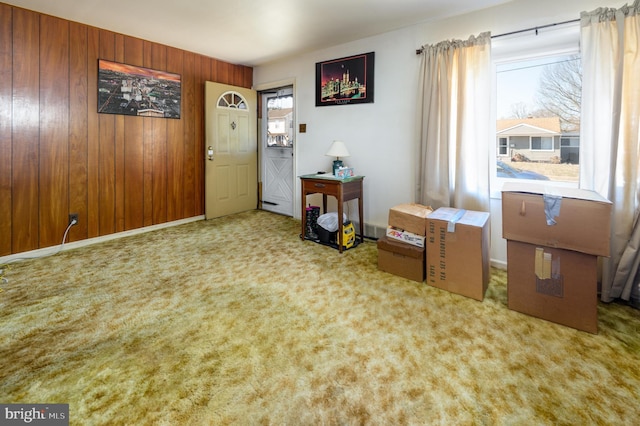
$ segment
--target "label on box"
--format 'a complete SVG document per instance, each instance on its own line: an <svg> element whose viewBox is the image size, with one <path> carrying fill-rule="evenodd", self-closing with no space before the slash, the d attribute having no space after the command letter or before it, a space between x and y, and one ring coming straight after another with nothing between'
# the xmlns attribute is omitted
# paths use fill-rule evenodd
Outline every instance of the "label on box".
<svg viewBox="0 0 640 426"><path fill-rule="evenodd" d="M535 251L534 269L536 277L536 291L539 293L557 297L563 297L564 292L563 283L563 277L560 272L560 260L558 255L554 259L551 253L547 252L541 247L537 247Z"/></svg>
<svg viewBox="0 0 640 426"><path fill-rule="evenodd" d="M433 219L446 221L452 223L456 223L478 227L483 227L489 217L489 212L482 212L446 207L442 207L428 215L428 219ZM453 231L447 231L450 232L455 232L455 228Z"/></svg>
<svg viewBox="0 0 640 426"><path fill-rule="evenodd" d="M392 226L387 227L386 235L391 238L419 247L425 247L425 237L420 235L414 234Z"/></svg>
<svg viewBox="0 0 640 426"><path fill-rule="evenodd" d="M437 282L447 282L447 277L446 259L447 245L446 243L448 230L442 226L436 228L435 222L429 222L429 244L436 249L430 256L433 261L428 264L427 280L434 286Z"/></svg>

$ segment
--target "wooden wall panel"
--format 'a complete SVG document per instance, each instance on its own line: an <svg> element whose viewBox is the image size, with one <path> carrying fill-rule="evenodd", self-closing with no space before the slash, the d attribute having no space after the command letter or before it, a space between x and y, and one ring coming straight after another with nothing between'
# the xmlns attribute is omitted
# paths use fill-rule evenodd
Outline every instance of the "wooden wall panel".
<svg viewBox="0 0 640 426"><path fill-rule="evenodd" d="M70 213L79 213L79 223L71 229L67 241L76 241L204 214L204 82L208 80L245 87L252 86L252 68L227 63L200 55L0 3L0 198L0 256L28 251L59 244ZM100 58L177 73L182 75L181 119L168 119L101 114L97 113L97 63Z"/></svg>
<svg viewBox="0 0 640 426"><path fill-rule="evenodd" d="M153 145L154 147L153 139L154 135L153 120L143 120L142 124L143 128L143 217L143 226L148 226L153 225L153 211L154 207L153 202ZM143 47L143 66L149 67L151 64L151 43L144 40Z"/></svg>
<svg viewBox="0 0 640 426"><path fill-rule="evenodd" d="M125 116L121 115L115 115L114 132L115 132L114 149L115 156L114 163L114 168L115 178L114 182L115 222L115 232L121 232L125 230L125 182L124 178L125 158ZM120 34L115 34L115 50L114 61L124 63L125 45L125 37Z"/></svg>
<svg viewBox="0 0 640 426"><path fill-rule="evenodd" d="M125 218L125 229L129 230L143 227L143 206L144 202L143 189L144 156L143 145L143 128L140 124L140 117L125 116L124 136L125 146L125 159L124 178L126 191L124 200ZM131 65L143 66L143 44L142 40L128 37L125 41L125 53L124 62Z"/></svg>
<svg viewBox="0 0 640 426"><path fill-rule="evenodd" d="M144 226L144 182L143 178L144 170L144 162L143 127L138 124L139 117L125 116L125 165L124 176L126 192L124 201L125 205L125 230L137 229Z"/></svg>
<svg viewBox="0 0 640 426"><path fill-rule="evenodd" d="M167 119L159 118L152 118L153 128L153 185L153 224L165 223L167 220ZM148 65L150 68L158 70L166 70L166 65L167 47L157 44L151 44L151 61Z"/></svg>
<svg viewBox="0 0 640 426"><path fill-rule="evenodd" d="M232 71L233 75L232 84L237 86L243 79L244 77L244 71L242 67L233 67Z"/></svg>
<svg viewBox="0 0 640 426"><path fill-rule="evenodd" d="M12 119L12 72L12 11L9 6L0 4L0 201L0 256L11 254L11 228L12 192L11 187L12 165L11 125Z"/></svg>
<svg viewBox="0 0 640 426"><path fill-rule="evenodd" d="M78 213L79 221L77 225L73 226L69 232L68 241L75 241L87 238L88 225L87 220L88 213L87 208L87 188L88 174L87 170L88 114L88 70L87 57L88 35L87 26L71 22L69 39L73 41L70 45L69 60L69 176L69 194L68 213Z"/></svg>
<svg viewBox="0 0 640 426"><path fill-rule="evenodd" d="M40 106L39 93L39 14L19 9L14 9L13 18L13 57L12 78L13 82L12 115L12 146L13 152L12 189L13 193L12 206L12 252L22 252L39 248L39 199L38 195L39 155L38 142L40 130L39 115Z"/></svg>
<svg viewBox="0 0 640 426"><path fill-rule="evenodd" d="M246 85L248 81L250 85L249 87L253 87L253 68L245 66L243 66L243 77L242 84L240 84L240 87L245 87L245 84Z"/></svg>
<svg viewBox="0 0 640 426"><path fill-rule="evenodd" d="M196 84L196 89L194 101L194 106L197 112L195 126L196 133L195 142L195 155L197 160L194 166L195 176L204 176L204 167L206 147L205 146L205 124L204 107L205 81L210 81L211 71L211 62L215 62L214 61L200 55L196 63L197 69L193 71L198 77ZM194 189L195 197L195 210L204 212L204 179L196 179Z"/></svg>
<svg viewBox="0 0 640 426"><path fill-rule="evenodd" d="M101 184L100 179L99 131L100 131L98 108L97 90L97 65L99 56L100 34L100 30L93 28L88 28L87 62L88 72L88 90L87 94L88 104L88 111L87 115L88 127L87 152L87 167L88 171L87 190L87 238L92 238L100 236L100 201L99 197Z"/></svg>
<svg viewBox="0 0 640 426"><path fill-rule="evenodd" d="M218 72L217 73L218 65L218 61L214 59L213 59L209 61L209 66L210 72L209 76L208 81L218 81L218 76L217 78Z"/></svg>
<svg viewBox="0 0 640 426"><path fill-rule="evenodd" d="M68 220L68 200L69 196L68 183L69 168L68 155L69 115L69 22L46 15L41 15L40 25L40 129L39 148L40 152L39 175L39 206L40 246L49 246L61 243Z"/></svg>
<svg viewBox="0 0 640 426"><path fill-rule="evenodd" d="M184 184L182 214L183 217L191 217L196 215L195 200L195 183L196 179L195 170L195 165L197 156L195 138L196 140L196 112L194 103L196 87L196 77L194 72L196 65L197 54L185 52L184 56L183 73L181 81L182 87L182 120L184 124L183 142L184 152Z"/></svg>
<svg viewBox="0 0 640 426"><path fill-rule="evenodd" d="M167 153L167 221L173 221L182 218L182 206L183 202L182 195L184 192L184 145L183 141L184 129L184 120L171 119L167 121ZM183 72L184 53L180 50L172 48L167 48L167 63L166 70L170 72L178 74L182 76ZM181 115L182 117L184 105L181 98Z"/></svg>
<svg viewBox="0 0 640 426"><path fill-rule="evenodd" d="M217 65L217 77L219 82L225 84L233 84L232 77L232 72L230 64L218 60Z"/></svg>
<svg viewBox="0 0 640 426"><path fill-rule="evenodd" d="M99 195L98 193L99 235L105 235L115 233L115 124L116 116L112 114L99 114L99 123L98 146L99 159L98 163L99 171ZM103 59L115 60L115 33L108 31L101 30L99 36L99 57Z"/></svg>

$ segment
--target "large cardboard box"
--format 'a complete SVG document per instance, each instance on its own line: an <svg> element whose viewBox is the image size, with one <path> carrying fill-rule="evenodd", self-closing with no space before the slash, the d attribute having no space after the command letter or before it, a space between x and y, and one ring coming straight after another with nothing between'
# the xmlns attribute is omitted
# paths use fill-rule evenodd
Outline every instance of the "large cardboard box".
<svg viewBox="0 0 640 426"><path fill-rule="evenodd" d="M540 246L516 241L507 241L508 278L507 291L509 309L591 333L597 333L597 256L574 251Z"/></svg>
<svg viewBox="0 0 640 426"><path fill-rule="evenodd" d="M386 236L382 236L377 242L378 252L378 269L386 272L419 282L424 282L425 276L425 248L416 246L391 239Z"/></svg>
<svg viewBox="0 0 640 426"><path fill-rule="evenodd" d="M593 191L571 188L552 187L539 184L517 183L504 183L502 195L502 208L503 238L549 247L566 249L601 256L609 256L611 212L612 203ZM546 204L551 208L555 204L559 206L559 214L556 216L550 213L550 218L555 224L548 224L545 209L545 198L547 198ZM549 213L554 209L548 208Z"/></svg>
<svg viewBox="0 0 640 426"><path fill-rule="evenodd" d="M490 242L490 230L489 213L443 207L436 210L427 217L426 259L427 279L427 284L458 294L482 301L488 285L490 274L489 254Z"/></svg>
<svg viewBox="0 0 640 426"><path fill-rule="evenodd" d="M426 236L426 218L432 211L431 207L413 203L403 204L393 207L389 210L388 225L408 232L422 236Z"/></svg>

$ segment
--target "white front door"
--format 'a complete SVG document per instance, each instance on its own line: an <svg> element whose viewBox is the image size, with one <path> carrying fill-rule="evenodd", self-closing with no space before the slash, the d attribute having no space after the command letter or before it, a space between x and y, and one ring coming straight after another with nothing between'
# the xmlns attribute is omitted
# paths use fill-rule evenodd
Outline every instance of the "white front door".
<svg viewBox="0 0 640 426"><path fill-rule="evenodd" d="M210 82L205 82L205 130L206 134L205 145L205 218L209 219L257 208L257 94L254 90Z"/></svg>
<svg viewBox="0 0 640 426"><path fill-rule="evenodd" d="M294 108L293 87L288 87L276 89L262 93L262 117L260 150L261 154L261 174L262 188L261 201L262 209L289 216L293 216L294 184L293 160L294 138Z"/></svg>

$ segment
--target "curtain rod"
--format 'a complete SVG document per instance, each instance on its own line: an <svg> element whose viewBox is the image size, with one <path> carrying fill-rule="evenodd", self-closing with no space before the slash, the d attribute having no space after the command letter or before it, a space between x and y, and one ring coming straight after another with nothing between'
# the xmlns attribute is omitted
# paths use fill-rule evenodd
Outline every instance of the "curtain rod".
<svg viewBox="0 0 640 426"><path fill-rule="evenodd" d="M580 22L580 19L574 19L545 25L528 28L501 34L491 36L491 39L512 35L516 34L535 30L537 36L539 28L540 29L566 24ZM421 54L425 49L421 48L416 50L416 54Z"/></svg>

